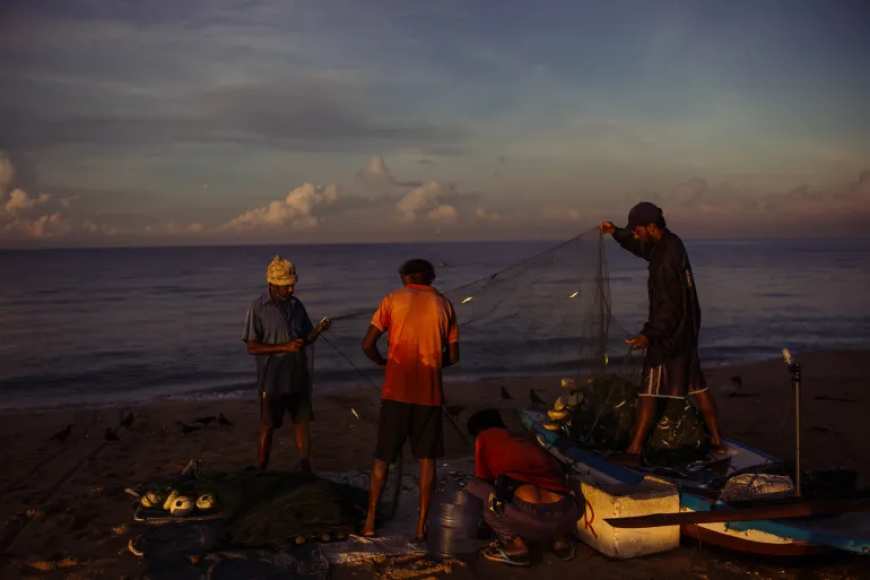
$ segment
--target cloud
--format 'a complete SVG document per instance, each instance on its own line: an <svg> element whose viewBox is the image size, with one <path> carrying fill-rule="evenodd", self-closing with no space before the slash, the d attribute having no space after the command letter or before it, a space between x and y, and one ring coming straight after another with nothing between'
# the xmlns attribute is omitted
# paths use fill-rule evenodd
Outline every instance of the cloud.
<svg viewBox="0 0 870 580"><path fill-rule="evenodd" d="M339 194L338 187L334 182L323 188L308 182L290 192L285 199L272 201L269 205L248 211L236 217L222 227L223 230L242 232L256 230L281 228L288 225L295 228L316 228L322 219L315 211L321 208L335 203L338 199Z"/></svg>
<svg viewBox="0 0 870 580"><path fill-rule="evenodd" d="M447 205L441 205L427 213L427 220L443 224L455 223L458 219L458 212L453 206Z"/></svg>
<svg viewBox="0 0 870 580"><path fill-rule="evenodd" d="M100 228L94 229L87 223L79 224L65 212L72 205L71 197L56 201L50 194L43 193L33 196L20 187L7 191L16 180L17 170L6 151L0 151L0 239L40 239L59 238L76 231L87 233L96 233Z"/></svg>
<svg viewBox="0 0 870 580"><path fill-rule="evenodd" d="M7 153L4 151L0 151L0 198L4 194L8 186L12 184L15 177L15 169L11 160Z"/></svg>
<svg viewBox="0 0 870 580"><path fill-rule="evenodd" d="M480 222L491 223L498 223L506 221L506 217L498 213L489 211L479 205L475 210L474 215L475 219Z"/></svg>
<svg viewBox="0 0 870 580"><path fill-rule="evenodd" d="M24 191L20 189L15 189L10 194L10 196L3 207L8 212L15 213L31 209L39 205L43 205L49 201L51 196L47 194L41 194L35 198L31 197Z"/></svg>
<svg viewBox="0 0 870 580"><path fill-rule="evenodd" d="M108 113L97 110L75 110L34 107L26 100L10 105L0 105L0 124L4 129L4 139L9 147L38 150L62 145L83 144L102 146L144 146L200 143L248 145L255 144L283 149L314 151L349 151L367 147L422 146L441 143L449 149L464 141L464 131L435 125L426 121L379 118L351 95L359 93L359 88L343 80L309 77L244 83L200 89L191 88L182 108L174 111L153 106L144 106Z"/></svg>
<svg viewBox="0 0 870 580"><path fill-rule="evenodd" d="M382 156L372 156L367 162L364 167L359 170L355 176L355 179L369 186L382 189L387 189L395 184L395 180L388 169Z"/></svg>
<svg viewBox="0 0 870 580"><path fill-rule="evenodd" d="M411 224L417 221L419 215L423 212L430 212L436 209L441 205L440 200L453 192L438 182L431 181L413 189L403 196L398 202L396 206L400 214L399 221L406 224Z"/></svg>

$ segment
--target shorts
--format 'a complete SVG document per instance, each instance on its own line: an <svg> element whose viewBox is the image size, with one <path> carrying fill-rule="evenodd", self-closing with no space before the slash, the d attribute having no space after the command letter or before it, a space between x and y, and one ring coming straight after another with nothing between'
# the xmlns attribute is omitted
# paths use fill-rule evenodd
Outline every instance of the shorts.
<svg viewBox="0 0 870 580"><path fill-rule="evenodd" d="M289 393L262 393L261 398L261 425L276 429L283 425L283 417L286 410L293 424L308 422L314 419L312 404L311 389L302 389Z"/></svg>
<svg viewBox="0 0 870 580"><path fill-rule="evenodd" d="M399 455L406 440L409 439L414 457L419 460L443 457L444 451L442 424L442 406L430 406L413 404L390 400L382 400L380 411L375 457L388 464L393 463Z"/></svg>
<svg viewBox="0 0 870 580"><path fill-rule="evenodd" d="M700 364L697 348L693 348L690 352L678 355L659 365L651 366L645 360L640 396L676 398L683 398L707 390L707 385Z"/></svg>

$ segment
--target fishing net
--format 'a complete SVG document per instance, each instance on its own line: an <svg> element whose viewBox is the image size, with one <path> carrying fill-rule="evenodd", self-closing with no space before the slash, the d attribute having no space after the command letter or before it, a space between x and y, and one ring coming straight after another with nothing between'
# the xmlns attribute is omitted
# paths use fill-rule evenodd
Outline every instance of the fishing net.
<svg viewBox="0 0 870 580"><path fill-rule="evenodd" d="M608 338L612 323L609 278L603 238L596 228L558 244L528 243L481 245L470 254L459 249L449 265L441 263L435 247L424 248L419 255L407 255L372 275L382 284L380 292L361 290L357 297L360 309L330 317L333 324L318 348L314 368L317 379L321 384L337 378L355 378L358 382L380 390L384 372L364 356L360 344L384 295L401 286L398 268L405 259L424 258L436 265L436 288L453 304L458 322L461 358L459 363L444 370L445 381L477 379L504 380L512 377L539 374L558 374L575 377L605 373L609 363L609 352L622 349ZM380 510L387 519L395 512L403 467L401 455L389 471ZM464 440L463 432L449 406L445 416ZM386 355L386 340L381 340L380 351Z"/></svg>
<svg viewBox="0 0 870 580"><path fill-rule="evenodd" d="M571 376L604 371L611 346L608 337L611 323L609 279L602 238L596 228L557 245L542 248L540 243L513 247L517 256L533 254L513 264L503 253L511 247L493 246L488 255L468 256L467 262L436 269L436 287L452 302L458 319L461 359L458 365L445 369L445 380L461 378L501 378L538 373L562 373ZM384 293L369 296L363 309L331 318L332 326L324 338L329 347L319 346L315 369L319 376L334 374L337 368L352 369L361 381L380 388L384 373L361 352L360 344ZM396 271L400 263L384 266L387 278L394 281L384 286L385 293L398 288L401 283ZM447 279L452 286L444 289L441 279ZM419 256L438 264L433 256ZM489 265L493 271L482 270Z"/></svg>

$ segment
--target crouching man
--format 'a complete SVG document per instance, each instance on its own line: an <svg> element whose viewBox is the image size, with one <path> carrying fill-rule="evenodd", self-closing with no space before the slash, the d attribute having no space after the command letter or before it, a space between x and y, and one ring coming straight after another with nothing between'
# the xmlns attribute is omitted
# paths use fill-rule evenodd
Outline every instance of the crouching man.
<svg viewBox="0 0 870 580"><path fill-rule="evenodd" d="M505 426L498 411L494 409L486 409L473 415L468 421L468 431L475 439L476 478L470 481L466 490L484 502L484 520L495 533L498 540L481 553L488 560L516 566L530 566L530 553L526 542L548 542L556 556L568 562L574 555L574 547L566 537L579 518L579 507L577 501L568 488L564 474L558 463L535 442L527 437L512 435Z"/></svg>

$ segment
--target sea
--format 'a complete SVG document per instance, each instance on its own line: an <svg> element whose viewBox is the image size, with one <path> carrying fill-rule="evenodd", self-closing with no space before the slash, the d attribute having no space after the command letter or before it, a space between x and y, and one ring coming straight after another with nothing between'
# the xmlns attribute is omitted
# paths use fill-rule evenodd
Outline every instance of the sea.
<svg viewBox="0 0 870 580"><path fill-rule="evenodd" d="M437 265L436 287L446 292L544 252L558 241L379 244L28 250L0 251L0 410L91 405L122 405L166 399L247 397L255 394L254 363L241 340L246 312L252 301L266 290L265 268L277 253L295 262L299 278L296 292L315 324L323 317L341 318L351 312L373 313L384 295L400 285L397 269L404 259L421 257ZM704 366L718 365L778 357L785 346L795 354L822 349L870 348L870 240L686 241L703 312L700 352ZM612 336L622 341L640 330L647 314L646 263L626 252L608 239L604 250L609 273ZM345 389L371 376L371 368L360 373L359 336L335 350L320 344L314 357L316 389ZM485 329L489 350L509 359L517 339L516 324L502 329L496 320ZM525 308L522 295L512 295L515 318L531 329L537 323L535 309ZM475 376L475 366L471 360L455 376ZM546 364L529 365L529 372L547 372ZM523 354L535 358L534 348L525 345ZM480 370L491 378L497 369Z"/></svg>

